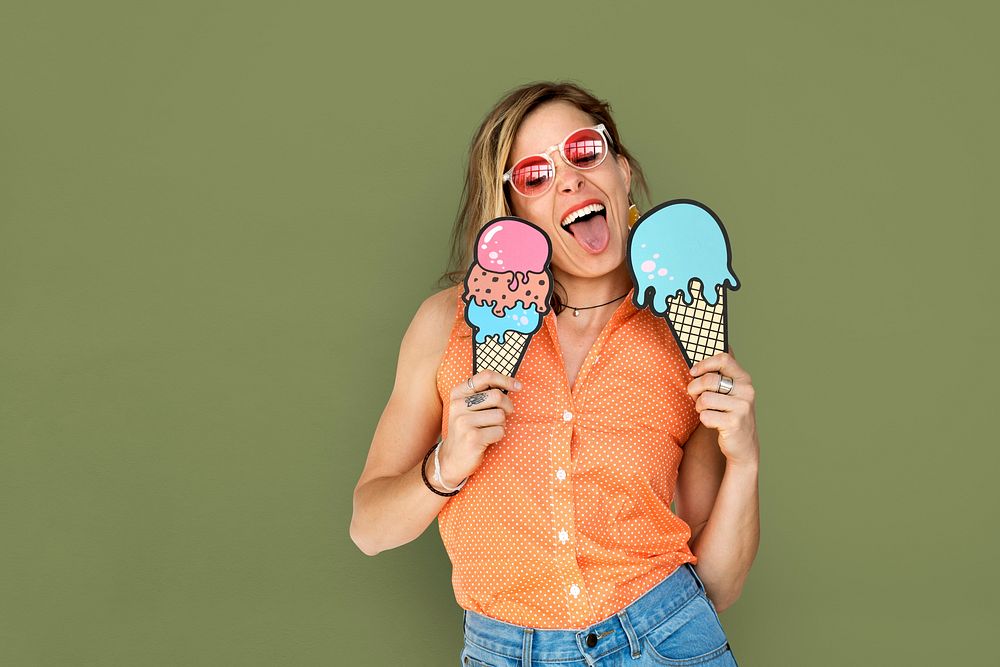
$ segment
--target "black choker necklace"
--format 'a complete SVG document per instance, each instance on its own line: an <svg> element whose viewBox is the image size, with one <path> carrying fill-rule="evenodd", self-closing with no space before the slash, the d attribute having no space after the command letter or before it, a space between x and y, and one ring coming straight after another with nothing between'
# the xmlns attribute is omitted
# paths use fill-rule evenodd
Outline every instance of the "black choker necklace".
<svg viewBox="0 0 1000 667"><path fill-rule="evenodd" d="M620 300L626 297L628 293L627 293L604 303L592 306L579 307L575 307L568 304L564 304L564 309L569 308L573 310L574 317L579 317L579 311L597 308L605 306Z"/></svg>

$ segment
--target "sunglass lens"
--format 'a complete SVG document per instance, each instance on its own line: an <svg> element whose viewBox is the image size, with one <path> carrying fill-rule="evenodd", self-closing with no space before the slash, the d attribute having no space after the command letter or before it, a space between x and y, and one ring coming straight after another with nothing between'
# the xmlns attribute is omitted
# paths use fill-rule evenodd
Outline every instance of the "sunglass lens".
<svg viewBox="0 0 1000 667"><path fill-rule="evenodd" d="M511 182L514 188L523 195L532 196L542 193L549 187L553 174L553 168L549 162L538 156L533 156L520 161L514 168L511 175Z"/></svg>
<svg viewBox="0 0 1000 667"><path fill-rule="evenodd" d="M603 160L606 154L606 144L603 136L599 131L591 129L582 129L571 135L564 144L564 155L568 162L578 169L586 169L598 166Z"/></svg>

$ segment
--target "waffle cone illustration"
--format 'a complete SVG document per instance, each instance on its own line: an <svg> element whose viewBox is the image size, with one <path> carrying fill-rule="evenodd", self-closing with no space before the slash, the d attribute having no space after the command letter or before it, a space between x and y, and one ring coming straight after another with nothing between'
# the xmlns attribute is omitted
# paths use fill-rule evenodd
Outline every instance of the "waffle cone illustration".
<svg viewBox="0 0 1000 667"><path fill-rule="evenodd" d="M729 240L721 221L709 208L693 200L679 199L656 206L641 217L631 229L628 244L628 264L635 288L633 295L634 304L640 308L648 307L652 313L667 320L689 366L703 359L728 350L728 326L726 304L726 291L739 289L740 284L732 269Z"/></svg>
<svg viewBox="0 0 1000 667"><path fill-rule="evenodd" d="M474 374L484 370L492 370L513 377L527 350L531 336L518 332L508 331L505 336L506 341L501 343L498 336L488 336L483 343L474 343Z"/></svg>
<svg viewBox="0 0 1000 667"><path fill-rule="evenodd" d="M689 365L728 350L726 324L725 289L720 287L717 291L718 299L716 305L711 305L703 298L701 281L693 280L690 289L693 299L691 304L686 304L680 292L667 299L667 319Z"/></svg>
<svg viewBox="0 0 1000 667"><path fill-rule="evenodd" d="M541 327L543 315L549 310L553 282L549 266L552 246L544 232L530 223L518 218L506 217L490 221L479 233L476 240L476 258L471 265L465 279L465 319L473 330L473 374L488 369L510 376L516 372L527 351L532 335Z"/></svg>

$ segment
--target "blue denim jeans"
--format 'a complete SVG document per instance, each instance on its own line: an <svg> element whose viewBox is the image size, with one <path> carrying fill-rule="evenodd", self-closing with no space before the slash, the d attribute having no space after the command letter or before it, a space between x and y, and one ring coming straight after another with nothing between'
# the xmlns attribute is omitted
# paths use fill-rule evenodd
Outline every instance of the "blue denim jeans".
<svg viewBox="0 0 1000 667"><path fill-rule="evenodd" d="M462 667L642 667L656 665L699 665L707 667L736 667L736 663L714 607L706 595L704 586L689 563L680 567L665 580L617 614L582 630L560 630L538 629L509 624L469 611L465 612L464 648L461 655Z"/></svg>

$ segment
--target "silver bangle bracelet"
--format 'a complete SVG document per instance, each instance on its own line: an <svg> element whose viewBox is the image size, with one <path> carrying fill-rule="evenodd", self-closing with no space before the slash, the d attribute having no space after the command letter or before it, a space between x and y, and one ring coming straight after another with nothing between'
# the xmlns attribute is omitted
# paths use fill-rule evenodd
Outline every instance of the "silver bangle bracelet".
<svg viewBox="0 0 1000 667"><path fill-rule="evenodd" d="M443 481L441 475L441 471L438 452L442 441L439 441L434 448L434 467L433 480L442 488L449 492L456 492L463 488L468 479L469 478L464 479L457 487L453 488L448 487Z"/></svg>

